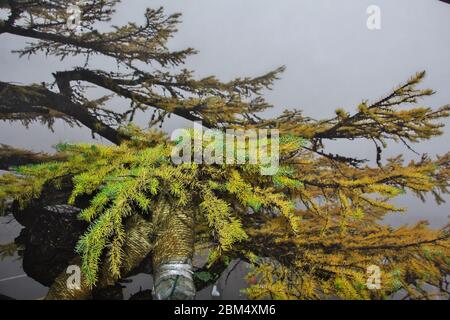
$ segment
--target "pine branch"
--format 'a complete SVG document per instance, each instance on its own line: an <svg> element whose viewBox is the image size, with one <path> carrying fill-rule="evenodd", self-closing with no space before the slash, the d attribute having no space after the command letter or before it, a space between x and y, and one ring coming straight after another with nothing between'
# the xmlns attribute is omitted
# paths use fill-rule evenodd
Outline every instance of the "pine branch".
<svg viewBox="0 0 450 320"><path fill-rule="evenodd" d="M36 106L43 107L62 113L75 119L96 133L114 143L119 144L122 138L118 131L106 125L94 117L88 112L87 108L71 101L70 99L63 95L55 93L41 86L32 85L30 86L22 86L0 82L0 110L8 110L8 114L15 111L19 113L23 112L27 109L33 111Z"/></svg>

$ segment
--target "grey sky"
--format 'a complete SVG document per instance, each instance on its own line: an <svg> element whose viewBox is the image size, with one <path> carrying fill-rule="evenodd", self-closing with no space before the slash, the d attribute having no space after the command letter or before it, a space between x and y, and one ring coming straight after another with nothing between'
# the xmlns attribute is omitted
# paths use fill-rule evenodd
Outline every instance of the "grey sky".
<svg viewBox="0 0 450 320"><path fill-rule="evenodd" d="M168 13L183 12L183 22L179 27L179 32L169 45L177 50L189 46L200 50L199 54L188 59L187 67L196 70L198 76L216 75L224 81L234 77L258 75L281 65L287 65L287 70L267 95L268 100L275 105L273 114L281 112L284 108L293 107L304 109L306 114L316 118L331 117L335 108L342 107L351 111L364 99L376 99L420 70L428 70L428 77L423 85L437 91L436 95L426 100L423 104L438 107L450 102L450 6L436 0L194 0L187 1L172 0L138 1L125 0L118 8L113 24L121 24L131 21L141 22L145 6L157 7L163 5ZM27 83L50 81L51 72L70 68L76 62L69 60L62 62L51 58L33 57L28 61L11 54L9 50L19 48L24 40L5 35L0 35L0 80ZM0 123L0 142L40 150L51 150L51 145L64 140L90 140L89 130L71 129L65 124L58 122L54 134L37 124L26 130L18 124ZM374 148L364 141L348 144L337 143L329 144L329 150L374 157ZM416 146L418 152L427 152L432 155L449 151L450 132L447 128L444 136ZM371 31L366 28L367 7L373 4L381 6L382 31ZM411 152L396 146L385 154L390 155L404 152L407 158L416 157ZM168 130L178 127L181 123L171 121ZM442 210L450 212L448 205L438 209L442 218ZM102 59L98 65L107 66L111 63ZM427 210L434 211L435 207L429 206Z"/></svg>

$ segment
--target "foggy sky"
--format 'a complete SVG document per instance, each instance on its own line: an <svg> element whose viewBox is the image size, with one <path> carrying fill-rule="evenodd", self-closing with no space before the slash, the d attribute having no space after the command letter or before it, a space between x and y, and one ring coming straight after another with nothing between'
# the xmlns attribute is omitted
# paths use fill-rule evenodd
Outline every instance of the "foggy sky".
<svg viewBox="0 0 450 320"><path fill-rule="evenodd" d="M179 33L169 42L172 49L191 47L200 50L199 54L188 59L186 67L196 70L196 76L201 77L213 74L225 81L240 76L256 76L282 65L287 65L287 70L266 97L275 106L270 115L280 114L284 108L301 108L307 115L317 118L330 118L338 107L352 112L363 99L377 99L418 71L426 70L428 75L423 85L437 91L436 95L425 100L422 104L437 107L450 103L450 5L434 0L195 0L183 1L179 0L137 1L125 0L118 7L113 23L119 25L129 21L142 22L145 6L164 6L167 13L181 12L183 22L179 27ZM9 51L22 47L25 39L7 35L0 35L0 80L26 84L52 80L50 73L75 67L78 60L66 60L61 63L58 59L39 56L20 59ZM50 151L53 144L63 141L91 141L90 133L87 129L71 128L58 121L53 134L39 124L34 124L27 130L18 124L0 123L0 142L29 149ZM376 153L374 147L366 142L328 143L329 151L371 157ZM433 155L449 151L450 130L446 129L445 136L415 146L415 150ZM366 28L367 7L373 4L381 6L382 30L372 32ZM417 156L399 145L385 152L385 156L403 153L408 159ZM450 212L449 205L438 208L431 206L422 207L423 211L440 212L439 220L445 218L441 211ZM113 62L103 58L98 61L97 67L113 68ZM172 120L166 128L170 131L187 123Z"/></svg>

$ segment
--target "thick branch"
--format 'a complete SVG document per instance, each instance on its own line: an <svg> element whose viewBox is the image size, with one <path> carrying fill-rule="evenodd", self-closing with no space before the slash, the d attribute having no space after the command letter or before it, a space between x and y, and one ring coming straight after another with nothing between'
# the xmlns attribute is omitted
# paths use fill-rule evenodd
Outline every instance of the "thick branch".
<svg viewBox="0 0 450 320"><path fill-rule="evenodd" d="M163 101L159 98L152 98L137 94L121 86L122 84L127 83L122 79L116 79L108 77L87 69L77 69L72 71L60 72L53 74L60 88L66 88L64 91L69 93L68 86L69 81L85 81L111 91L121 96L142 104L166 111L162 105ZM177 108L174 110L170 110L171 113L191 121L201 121L202 119L192 114L187 110L183 108Z"/></svg>
<svg viewBox="0 0 450 320"><path fill-rule="evenodd" d="M67 115L75 119L99 135L116 144L120 143L122 138L118 131L106 125L90 114L88 110L84 106L72 101L67 97L61 94L55 93L42 86L23 86L15 85L3 82L0 82L0 109L17 110L18 113L23 112L23 108L28 107L45 107Z"/></svg>
<svg viewBox="0 0 450 320"><path fill-rule="evenodd" d="M37 164L45 162L56 161L62 161L66 159L66 155L60 154L51 155L44 153L37 153L30 151L21 149L17 149L6 145L0 144L0 170L7 170L13 166L18 166L30 164Z"/></svg>

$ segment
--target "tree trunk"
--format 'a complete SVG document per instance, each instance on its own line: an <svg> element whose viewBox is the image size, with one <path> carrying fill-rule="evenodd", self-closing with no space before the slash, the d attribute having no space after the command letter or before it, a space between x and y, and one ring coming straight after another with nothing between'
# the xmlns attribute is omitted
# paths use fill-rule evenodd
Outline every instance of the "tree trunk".
<svg viewBox="0 0 450 320"><path fill-rule="evenodd" d="M192 260L194 252L194 210L174 210L174 206L169 203L161 196L153 208L152 223L138 216L131 218L130 222L126 225L127 237L123 250L125 255L121 273L125 275L135 268L152 251L152 261L154 284L153 295L156 300L189 300L195 297L196 291L193 276ZM47 300L82 300L92 298L92 289L81 275L80 287L74 289L69 287L71 275L63 271L56 279L46 296ZM109 276L109 265L105 262L101 269L96 289L114 285L116 280ZM81 258L76 258L71 264L81 268ZM157 229L156 235L150 236L151 229Z"/></svg>
<svg viewBox="0 0 450 320"><path fill-rule="evenodd" d="M157 204L153 214L153 221L154 225L159 231L156 237L155 246L153 252L154 288L154 298L158 300L190 300L194 298L196 293L193 277L193 271L192 262L194 251L194 212L185 208L177 210L174 206L165 201L161 197Z"/></svg>

